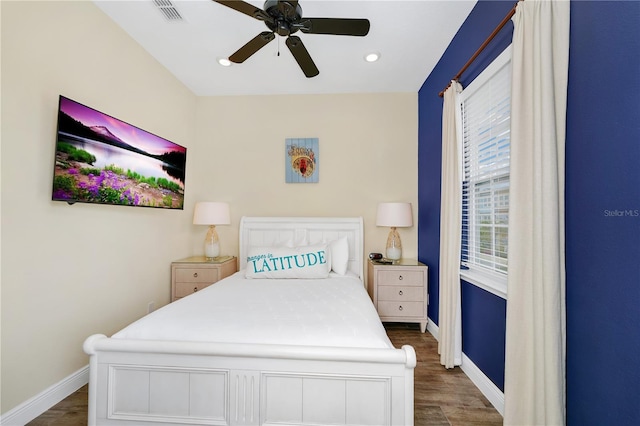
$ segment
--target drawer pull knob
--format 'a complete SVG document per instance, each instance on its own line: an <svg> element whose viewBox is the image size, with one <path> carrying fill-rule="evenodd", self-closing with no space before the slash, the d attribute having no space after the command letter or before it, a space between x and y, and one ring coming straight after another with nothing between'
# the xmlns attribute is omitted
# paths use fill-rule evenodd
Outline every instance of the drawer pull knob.
<svg viewBox="0 0 640 426"><path fill-rule="evenodd" d="M400 282L401 281L403 280L403 276L401 274L399 277Z"/></svg>
<svg viewBox="0 0 640 426"><path fill-rule="evenodd" d="M399 308L400 311L404 310L403 309L402 305L400 305Z"/></svg>
<svg viewBox="0 0 640 426"><path fill-rule="evenodd" d="M198 288L196 287L194 287L193 292L197 292L198 290Z"/></svg>
<svg viewBox="0 0 640 426"><path fill-rule="evenodd" d="M401 289L399 292L400 297L401 296L403 295L403 291Z"/></svg>
<svg viewBox="0 0 640 426"><path fill-rule="evenodd" d="M198 277L198 273L196 271L193 275L194 278L197 278Z"/></svg>

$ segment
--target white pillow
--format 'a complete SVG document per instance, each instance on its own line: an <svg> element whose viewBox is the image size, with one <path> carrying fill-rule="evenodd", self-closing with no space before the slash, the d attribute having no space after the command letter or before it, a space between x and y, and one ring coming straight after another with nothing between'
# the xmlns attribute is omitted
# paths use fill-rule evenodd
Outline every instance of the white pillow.
<svg viewBox="0 0 640 426"><path fill-rule="evenodd" d="M347 271L348 267L349 255L349 250L348 241L346 236L330 241L329 246L331 253L331 269L335 272L340 275L345 275Z"/></svg>
<svg viewBox="0 0 640 426"><path fill-rule="evenodd" d="M245 274L246 278L326 278L330 274L331 256L326 244L296 247L253 247L248 250L247 263Z"/></svg>

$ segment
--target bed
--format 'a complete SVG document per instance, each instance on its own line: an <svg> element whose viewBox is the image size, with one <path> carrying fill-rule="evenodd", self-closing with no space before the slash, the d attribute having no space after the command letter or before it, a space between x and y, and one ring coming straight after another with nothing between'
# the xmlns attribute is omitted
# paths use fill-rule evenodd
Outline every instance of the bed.
<svg viewBox="0 0 640 426"><path fill-rule="evenodd" d="M85 339L84 350L90 357L89 402L89 425L413 425L413 409L415 353L411 345L396 349L390 343L364 287L363 218L243 217L240 225L239 272L197 293L172 303L133 323L111 337L97 334Z"/></svg>

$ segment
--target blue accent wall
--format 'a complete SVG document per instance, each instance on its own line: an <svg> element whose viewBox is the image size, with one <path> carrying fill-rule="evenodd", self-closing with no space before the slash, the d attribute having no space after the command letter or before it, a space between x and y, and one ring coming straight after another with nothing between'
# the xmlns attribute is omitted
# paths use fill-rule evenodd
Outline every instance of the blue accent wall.
<svg viewBox="0 0 640 426"><path fill-rule="evenodd" d="M496 296L472 284L462 281L461 289L462 307L462 326L463 332L462 341L464 352L500 390L504 392L505 334L506 330L506 300Z"/></svg>
<svg viewBox="0 0 640 426"><path fill-rule="evenodd" d="M428 317L438 324L439 279L440 193L441 177L442 99L438 95L506 15L514 3L503 1L479 1L472 11L419 91L419 145L418 196L419 200L418 219L418 255L420 260L429 266L429 296ZM512 24L508 23L487 49L486 48L460 80L463 86L469 83L511 43Z"/></svg>
<svg viewBox="0 0 640 426"><path fill-rule="evenodd" d="M574 425L640 425L640 1L572 1L566 159L567 373L567 395L568 423Z"/></svg>
<svg viewBox="0 0 640 426"><path fill-rule="evenodd" d="M428 317L437 324L439 309L439 250L442 114L442 99L438 95L508 13L515 3L505 1L479 1L476 5L423 85L419 92L419 179L418 256L420 260L429 266L429 298ZM504 351L506 304L504 300L466 283L462 289L463 351L501 390L504 386ZM467 85L511 43L513 25L509 22L464 74L460 80L463 86Z"/></svg>
<svg viewBox="0 0 640 426"><path fill-rule="evenodd" d="M567 424L572 425L640 425L640 24L640 1L571 1L570 60L567 117L566 176L567 376ZM436 67L426 80L419 93L419 203L418 252L420 260L429 265L429 317L438 323L438 271L441 150L441 116L442 100L437 96L513 5L510 1L481 1L476 5ZM500 299L464 282L462 288L463 322L463 351L492 380L502 389L504 362L504 326L505 310L500 304ZM464 86L510 43L512 29L506 27L462 79Z"/></svg>

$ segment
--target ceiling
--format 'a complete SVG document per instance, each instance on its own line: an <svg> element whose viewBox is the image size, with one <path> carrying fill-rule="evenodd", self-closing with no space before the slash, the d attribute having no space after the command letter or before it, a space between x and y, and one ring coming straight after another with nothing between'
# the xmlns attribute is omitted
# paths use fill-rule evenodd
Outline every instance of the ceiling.
<svg viewBox="0 0 640 426"><path fill-rule="evenodd" d="M417 92L474 6L477 0L299 0L303 17L366 18L372 23L368 36L360 37L296 33L302 40L321 73L316 77L306 78L280 36L242 63L224 67L218 64L217 59L228 57L260 32L268 30L264 23L210 0L94 0L95 4L197 96L295 94L409 92ZM178 20L169 20L155 3L163 3L173 7L182 17ZM370 52L378 52L381 56L377 62L367 63L363 57ZM248 0L253 5L263 9L263 1Z"/></svg>

